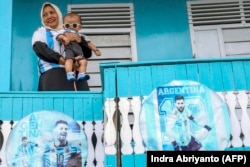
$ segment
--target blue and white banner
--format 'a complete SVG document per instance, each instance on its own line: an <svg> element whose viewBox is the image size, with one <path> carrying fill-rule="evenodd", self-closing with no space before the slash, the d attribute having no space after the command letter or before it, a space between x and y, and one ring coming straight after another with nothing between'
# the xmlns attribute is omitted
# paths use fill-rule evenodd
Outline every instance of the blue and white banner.
<svg viewBox="0 0 250 167"><path fill-rule="evenodd" d="M5 153L8 166L11 167L60 167L78 166L80 167L84 166L87 156L88 151L87 142L86 136L80 125L70 117L60 112L54 111L40 111L32 113L21 120L15 125L10 134L6 145L6 149Z"/></svg>
<svg viewBox="0 0 250 167"><path fill-rule="evenodd" d="M158 87L146 98L142 101L142 109L140 115L140 129L143 140L148 150L166 150L187 151L210 150L223 150L228 146L230 138L230 121L228 108L225 102L214 92L205 86L196 82L182 80L180 81L173 81L167 84Z"/></svg>

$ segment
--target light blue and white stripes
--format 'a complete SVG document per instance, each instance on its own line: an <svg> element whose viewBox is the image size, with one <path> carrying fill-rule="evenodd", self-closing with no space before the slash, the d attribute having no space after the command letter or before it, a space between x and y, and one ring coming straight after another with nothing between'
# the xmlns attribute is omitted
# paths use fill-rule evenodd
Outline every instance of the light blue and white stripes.
<svg viewBox="0 0 250 167"><path fill-rule="evenodd" d="M140 130L144 143L148 150L173 150L174 148L172 142L179 137L188 132L178 132L176 130L170 130L172 126L177 126L175 121L173 116L175 108L175 95L183 95L185 99L185 110L190 110L194 119L183 120L182 125L190 125L189 129L192 131L190 135L198 138L202 136L199 140L202 145L201 150L224 150L228 145L230 138L230 121L228 109L226 103L214 92L205 86L193 81L179 80L181 81L173 81L165 85L160 86L153 90L151 94L146 97L142 103L142 107L140 115ZM212 129L205 134L206 130L205 125ZM190 121L190 123L186 123L186 121Z"/></svg>

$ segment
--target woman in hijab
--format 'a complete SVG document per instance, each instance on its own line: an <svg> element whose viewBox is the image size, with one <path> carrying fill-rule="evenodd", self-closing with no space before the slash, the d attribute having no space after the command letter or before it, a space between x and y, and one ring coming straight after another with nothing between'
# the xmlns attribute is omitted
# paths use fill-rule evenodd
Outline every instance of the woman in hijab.
<svg viewBox="0 0 250 167"><path fill-rule="evenodd" d="M32 43L33 49L38 57L38 64L40 76L39 81L38 87L38 91L62 91L85 90L90 90L86 81L78 82L75 83L66 79L66 74L64 66L65 60L63 56L64 48L56 38L57 31L63 29L63 25L62 16L61 12L58 7L51 3L46 2L42 6L41 13L42 27L35 31L32 38ZM85 44L84 38L73 34L70 37L70 41L77 41L80 45L80 46L84 48ZM77 68L77 64L75 64L75 68Z"/></svg>

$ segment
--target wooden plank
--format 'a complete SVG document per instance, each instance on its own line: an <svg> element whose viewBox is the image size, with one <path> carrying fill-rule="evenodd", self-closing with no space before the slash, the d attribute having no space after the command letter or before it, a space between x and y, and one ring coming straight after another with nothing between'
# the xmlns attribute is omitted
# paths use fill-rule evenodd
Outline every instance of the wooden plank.
<svg viewBox="0 0 250 167"><path fill-rule="evenodd" d="M147 66L139 66L138 68L139 70L140 84L136 86L139 86L141 90L141 95L148 95L153 91L152 82L152 75L151 68ZM157 79L159 78L155 78L153 79Z"/></svg>
<svg viewBox="0 0 250 167"><path fill-rule="evenodd" d="M116 73L115 68L110 68L108 69L104 69L104 85L102 86L105 86L104 97L107 98L111 98L116 97Z"/></svg>
<svg viewBox="0 0 250 167"><path fill-rule="evenodd" d="M211 74L208 74L211 81L211 85L210 89L214 90L215 91L222 91L224 90L223 86L222 82L223 83L222 75L221 72L222 74L221 70L220 63L216 62L211 62L213 63L209 63L210 73Z"/></svg>
<svg viewBox="0 0 250 167"><path fill-rule="evenodd" d="M117 167L117 163L116 156L114 155L105 155L104 166L107 167Z"/></svg>
<svg viewBox="0 0 250 167"><path fill-rule="evenodd" d="M95 92L102 92L102 87L90 87L90 91Z"/></svg>
<svg viewBox="0 0 250 167"><path fill-rule="evenodd" d="M84 118L84 111L83 98L74 98L73 100L73 104L74 108L73 109L74 115L74 119L79 120L81 120L81 122Z"/></svg>
<svg viewBox="0 0 250 167"><path fill-rule="evenodd" d="M63 101L64 111L63 109L64 114L65 114L73 118L74 118L74 109L73 98L69 97L65 97Z"/></svg>
<svg viewBox="0 0 250 167"><path fill-rule="evenodd" d="M177 80L187 80L187 72L186 65L184 64L176 64L175 67L175 75Z"/></svg>
<svg viewBox="0 0 250 167"><path fill-rule="evenodd" d="M250 90L250 61L244 61L243 65L244 67L245 77L246 83L247 85L246 90Z"/></svg>
<svg viewBox="0 0 250 167"><path fill-rule="evenodd" d="M102 86L101 83L101 78L100 73L91 73L93 74L88 74L90 75L90 79L88 81L89 86L92 87L101 87Z"/></svg>
<svg viewBox="0 0 250 167"><path fill-rule="evenodd" d="M141 90L139 86L138 86L140 83L139 71L138 67L129 67L128 72L129 70L129 75L130 83L129 81L130 85L129 88L128 88L131 96L136 96L141 95Z"/></svg>
<svg viewBox="0 0 250 167"><path fill-rule="evenodd" d="M199 63L198 65L199 77L199 81L200 83L205 85L206 87L211 88L212 86L210 76L210 68L208 63Z"/></svg>
<svg viewBox="0 0 250 167"><path fill-rule="evenodd" d="M89 64L88 67L87 72L90 76L90 80L88 80L88 83L90 87L91 88L98 88L100 91L102 87L100 72L99 74L100 70L99 63L109 62L107 59L106 61L100 60L92 60L94 61L89 61L88 64ZM116 60L116 62L129 62L132 60ZM112 61L114 61L113 59ZM92 90L94 89L90 89Z"/></svg>
<svg viewBox="0 0 250 167"><path fill-rule="evenodd" d="M98 72L99 74L100 70L99 64L102 63L107 63L111 61L116 62L122 63L131 62L131 59L111 59L113 60L108 59L90 59L88 60L87 73L92 73L92 72L96 73ZM103 56L99 57L101 58Z"/></svg>
<svg viewBox="0 0 250 167"><path fill-rule="evenodd" d="M132 84L131 86L128 73L128 68L127 68L119 67L121 68L117 68L117 89L118 87L117 91L118 97L127 97L131 95L131 93L132 92L128 91L130 86L131 88Z"/></svg>
<svg viewBox="0 0 250 167"><path fill-rule="evenodd" d="M74 114L80 111L78 110L84 110L80 108L83 107L83 101L81 105L77 106L77 101L84 98L91 99L91 102L97 98L99 99L95 103L95 105L101 105L99 106L93 106L93 103L86 109L91 112L94 112L94 108L102 108L102 97L103 97L102 93L85 94L77 93L70 93L66 92L62 94L60 93L44 93L38 94L30 93L14 93L10 92L10 93L1 94L0 101L0 119L8 117L8 120L14 119L19 120L33 112L44 110L54 110L60 112L69 112L68 115L73 115L78 116ZM100 112L97 117L101 117L102 110ZM65 100L61 95L65 96ZM74 111L74 107L77 108Z"/></svg>
<svg viewBox="0 0 250 167"><path fill-rule="evenodd" d="M43 99L44 98L38 97L32 97L32 105L33 103L32 108L32 112L34 112L44 110Z"/></svg>
<svg viewBox="0 0 250 167"><path fill-rule="evenodd" d="M94 120L104 120L104 116L103 105L103 101L102 97L99 98L95 97L97 98L93 98L93 110L92 108L94 115Z"/></svg>
<svg viewBox="0 0 250 167"><path fill-rule="evenodd" d="M242 61L234 61L236 62L232 62L233 72L234 79L235 85L235 89L238 90L245 90L247 86L245 73L244 66L244 62Z"/></svg>
<svg viewBox="0 0 250 167"><path fill-rule="evenodd" d="M63 98L57 97L52 98L54 99L54 104L53 102L54 105L53 110L60 112L63 112L64 111L64 107L63 102L64 104Z"/></svg>
<svg viewBox="0 0 250 167"><path fill-rule="evenodd" d="M43 105L44 103L44 110L53 110L54 104L53 98L51 97L46 97L43 99L44 101Z"/></svg>
<svg viewBox="0 0 250 167"><path fill-rule="evenodd" d="M225 43L225 47L226 55L250 55L250 49L249 44L250 46L250 41L248 42L241 42L229 43Z"/></svg>
<svg viewBox="0 0 250 167"><path fill-rule="evenodd" d="M14 96L13 101L13 120L18 120L22 119L22 117L23 103L22 98L19 97L15 98Z"/></svg>
<svg viewBox="0 0 250 167"><path fill-rule="evenodd" d="M112 34L108 35L110 34L100 35L91 35L89 34L88 36L91 41L97 46L105 47L106 45L106 47L115 46L128 46L132 45L130 43L131 40L129 34L118 34L116 35Z"/></svg>
<svg viewBox="0 0 250 167"><path fill-rule="evenodd" d="M220 50L220 46L217 29L211 29L209 30L195 30L194 36L195 36L196 51L195 56L197 58L216 58L219 56L221 56Z"/></svg>
<svg viewBox="0 0 250 167"><path fill-rule="evenodd" d="M93 53L93 56L88 60L95 59L103 59L103 60L107 59L111 60L112 59L131 59L132 51L131 53L131 48L129 47L112 47L110 48L99 48L99 49L102 53L102 55L100 56L95 56Z"/></svg>
<svg viewBox="0 0 250 167"><path fill-rule="evenodd" d="M153 65L152 67L151 65L152 75L152 79L153 77L152 82L152 87L155 89L159 86L167 84L164 82L163 71L163 67L159 65ZM156 79L153 78L158 78Z"/></svg>
<svg viewBox="0 0 250 167"><path fill-rule="evenodd" d="M146 167L147 166L146 161L147 163L147 159L146 154L134 154L135 164L136 167Z"/></svg>
<svg viewBox="0 0 250 167"><path fill-rule="evenodd" d="M83 120L88 121L93 121L94 119L94 112L92 106L93 108L92 98L84 98L84 111L83 109L84 116Z"/></svg>
<svg viewBox="0 0 250 167"><path fill-rule="evenodd" d="M39 111L39 109L35 110L34 110L33 106L40 105L38 102L36 105L35 101L36 103L36 99L34 102L32 97L24 97L22 100L23 105L22 112L22 117L24 117L35 111Z"/></svg>
<svg viewBox="0 0 250 167"><path fill-rule="evenodd" d="M235 90L234 77L232 67L232 63L230 62L223 62L219 63L221 64L221 71L223 82L222 82L224 90L226 91Z"/></svg>
<svg viewBox="0 0 250 167"><path fill-rule="evenodd" d="M186 66L187 72L186 70L187 74L187 79L192 81L199 82L199 75L198 68L197 64L186 64Z"/></svg>
<svg viewBox="0 0 250 167"><path fill-rule="evenodd" d="M250 41L250 29L249 27L245 27L243 28L237 28L227 29L223 29L223 37L225 42L230 42L245 41Z"/></svg>
<svg viewBox="0 0 250 167"><path fill-rule="evenodd" d="M12 114L13 108L13 98L1 98L1 103L0 118L2 120L12 120L13 118L12 116L13 112Z"/></svg>
<svg viewBox="0 0 250 167"><path fill-rule="evenodd" d="M134 160L134 159L133 155L122 155L121 158L122 165L121 166L135 167Z"/></svg>
<svg viewBox="0 0 250 167"><path fill-rule="evenodd" d="M165 84L166 82L166 84L174 80L176 80L175 71L175 65L163 65L163 80Z"/></svg>

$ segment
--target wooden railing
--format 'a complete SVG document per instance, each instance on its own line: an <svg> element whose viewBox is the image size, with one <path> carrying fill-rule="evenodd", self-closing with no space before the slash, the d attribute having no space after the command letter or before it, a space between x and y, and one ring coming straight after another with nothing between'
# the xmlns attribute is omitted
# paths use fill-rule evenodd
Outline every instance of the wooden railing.
<svg viewBox="0 0 250 167"><path fill-rule="evenodd" d="M104 130L103 127L103 102L102 93L86 92L41 92L6 92L4 93L0 93L0 137L1 141L0 146L0 167L7 167L5 153L6 149L6 144L8 140L8 136L17 123L25 117L30 114L39 111L48 110L61 112L69 116L78 122L78 123L83 130L85 132L88 144L88 148L87 161L85 166L92 167L104 167L104 158L103 135Z"/></svg>
<svg viewBox="0 0 250 167"><path fill-rule="evenodd" d="M232 149L249 150L250 145L249 118L250 65L250 59L246 58L239 58L236 59L190 60L138 63L109 63L101 65L101 70L103 89L103 93L55 92L16 92L0 93L0 109L1 131L4 137L3 146L0 153L1 163L4 167L4 156L5 144L8 135L17 122L32 112L44 110L53 110L63 112L80 123L82 127L86 132L89 144L89 150L87 166L101 166L118 167L122 166L139 167L146 167L146 153L147 149L144 145L139 130L139 116L142 99L146 97L158 86L166 84L173 80L190 80L198 82L206 86L218 94L225 101L229 108L231 123L231 139L227 149ZM93 137L97 139L97 142L92 142ZM104 138L104 146L102 149L102 140ZM103 115L103 109L105 112L105 118ZM104 135L103 132L103 124L104 126Z"/></svg>
<svg viewBox="0 0 250 167"><path fill-rule="evenodd" d="M239 91L235 92L230 91L226 92L216 92L225 101L229 108L229 112L231 124L231 138L226 149L235 150L233 149L250 150L250 132L249 128L250 122L250 102L249 91ZM142 101L145 97L134 96L136 97L119 98L118 107L119 111L121 114L120 130L121 150L120 150L123 155L131 154L135 154L146 153L147 149L143 144L139 128L140 124L139 117L140 114ZM114 155L117 153L115 147L116 149L117 140L116 135L117 129L116 125L118 124L113 119L116 115L115 99L106 99L105 106L105 112L107 116L107 122L105 126L105 140L106 144L104 153Z"/></svg>
<svg viewBox="0 0 250 167"><path fill-rule="evenodd" d="M147 62L127 63L106 63L101 64L102 78L104 89L103 95L105 100L104 104L105 108L105 130L104 134L105 138L105 164L108 166L117 166L146 167L146 153L147 149L143 144L139 129L139 116L142 99L148 96L153 90L159 86L164 85L174 80L188 80L197 82L207 87L218 94L225 101L229 108L231 123L231 137L229 145L226 149L233 150L249 150L250 146L250 132L248 126L250 122L249 117L250 104L249 100L250 80L250 59L246 57L244 58L205 59L188 60Z"/></svg>

